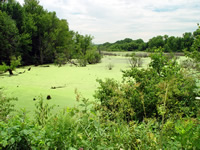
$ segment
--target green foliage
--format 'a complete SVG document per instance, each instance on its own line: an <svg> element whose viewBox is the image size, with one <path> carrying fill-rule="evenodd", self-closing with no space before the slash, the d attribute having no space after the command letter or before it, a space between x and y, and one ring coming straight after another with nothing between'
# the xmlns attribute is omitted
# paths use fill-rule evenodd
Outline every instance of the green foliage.
<svg viewBox="0 0 200 150"><path fill-rule="evenodd" d="M9 65L8 67L3 61L2 65L0 65L0 72L4 73L5 72L9 69Z"/></svg>
<svg viewBox="0 0 200 150"><path fill-rule="evenodd" d="M31 149L31 141L30 137L32 138L33 133L34 135L34 128L38 128L35 126L30 124L28 119L26 116L26 112L24 111L21 112L16 115L16 116L12 118L12 122L10 119L8 122L9 123L1 122L1 125L0 123L1 133L0 131L1 137L0 148L7 149L27 149L27 150Z"/></svg>
<svg viewBox="0 0 200 150"><path fill-rule="evenodd" d="M156 71L160 76L161 71L162 73L162 69L164 69L165 64L166 66L167 60L167 59L163 54L161 49L158 49L156 52L155 50L156 54L154 53L151 55L150 56L153 61L150 62L149 66L156 70Z"/></svg>
<svg viewBox="0 0 200 150"><path fill-rule="evenodd" d="M144 42L142 39L134 40L127 38L123 40L117 41L114 43L109 43L107 42L103 44L98 45L98 49L102 50L103 51L144 51L154 52L155 49L160 48L160 47L164 49L164 52L183 52L184 49L186 49L189 51L191 51L191 47L193 43L194 39L194 36L196 32L194 34L185 32L182 37L177 37L165 35L163 36L159 35L150 39L149 40L148 42Z"/></svg>
<svg viewBox="0 0 200 150"><path fill-rule="evenodd" d="M84 56L82 52L80 56L79 54L78 61L78 63L80 67L84 67L88 64L95 64L100 62L101 60L101 55L97 52L94 50L87 50L85 55Z"/></svg>
<svg viewBox="0 0 200 150"><path fill-rule="evenodd" d="M38 123L40 125L44 126L48 121L51 117L51 110L55 107L53 106L49 106L49 104L44 102L43 98L42 97L41 95L40 98L39 96L36 105L35 103L36 108L35 113L35 117L36 123Z"/></svg>
<svg viewBox="0 0 200 150"><path fill-rule="evenodd" d="M3 61L2 65L0 65L0 71L5 72L9 71L10 75L14 74L11 72L16 69L17 66L21 65L21 57L19 56L16 58L15 56L11 56L10 62L10 66L6 65Z"/></svg>
<svg viewBox="0 0 200 150"><path fill-rule="evenodd" d="M83 56L79 56L78 61L78 65L81 67L85 67L87 65L87 61L85 57L86 56L81 55Z"/></svg>
<svg viewBox="0 0 200 150"><path fill-rule="evenodd" d="M190 59L186 60L189 62L190 61L193 65L193 69L197 70L199 73L200 69L200 35L196 33L199 33L200 31L200 27L198 24L198 29L194 32L195 36L193 44L191 50L191 52L186 50L184 51L186 56ZM188 68L190 67L189 65Z"/></svg>
<svg viewBox="0 0 200 150"><path fill-rule="evenodd" d="M107 43L102 44L98 45L98 49L102 50L103 51L141 51L145 50L146 46L146 42L145 44L144 41L142 39L134 40L127 38L123 40L117 41L115 43L111 43L113 44L107 42Z"/></svg>
<svg viewBox="0 0 200 150"><path fill-rule="evenodd" d="M142 66L142 62L141 57L136 57L136 54L134 53L132 53L131 56L130 60L129 58L129 63L132 68L137 67L141 67Z"/></svg>
<svg viewBox="0 0 200 150"><path fill-rule="evenodd" d="M176 121L169 120L164 124L163 133L164 138L163 139L163 147L166 148L168 147L172 149L199 149L200 147L200 138L199 140L200 135L200 131L199 118L196 119L192 118L181 118L183 119L175 120Z"/></svg>
<svg viewBox="0 0 200 150"><path fill-rule="evenodd" d="M102 118L107 119L114 120L116 119L129 121L134 119L135 114L135 110L133 109L132 108L133 103L127 97L133 93L129 94L129 88L133 88L131 85L131 87L128 85L122 85L116 81L112 79L106 79L105 83L101 80L96 80L99 82L100 86L96 92L94 96L98 101L97 102L96 107L95 109L99 111L100 111ZM136 96L138 95L133 95Z"/></svg>
<svg viewBox="0 0 200 150"><path fill-rule="evenodd" d="M1 50L0 53L0 63L5 62L8 66L9 62L9 58L12 56L17 54L18 44L19 44L18 41L19 37L18 33L18 29L17 29L15 21L11 19L12 18L5 13L0 10L0 43Z"/></svg>
<svg viewBox="0 0 200 150"><path fill-rule="evenodd" d="M65 54L63 53L58 53L56 56L54 63L60 67L65 64L66 64L67 60L67 58Z"/></svg>
<svg viewBox="0 0 200 150"><path fill-rule="evenodd" d="M10 113L14 111L14 103L13 105L12 101L16 101L18 99L16 98L8 98L4 96L6 95L2 95L4 94L0 91L0 121L7 121L5 120L9 119L9 115L12 114Z"/></svg>
<svg viewBox="0 0 200 150"><path fill-rule="evenodd" d="M35 64L35 65L54 62L60 66L67 60L67 61L73 58L77 59L81 55L85 56L86 52L93 49L92 41L93 37L89 35L82 36L77 32L70 31L69 26L67 20L61 19L57 17L55 12L49 12L42 7L37 0L26 0L22 7L18 2L12 1L7 2L9 3L0 3L0 30L4 32L0 32L0 45L1 49L0 56L0 63L4 62L9 66L9 58L12 56L22 56L22 65L30 65ZM100 61L100 57L95 53L93 58L90 57L88 58L91 63L95 62Z"/></svg>
<svg viewBox="0 0 200 150"><path fill-rule="evenodd" d="M95 64L100 62L101 60L101 55L97 52L94 50L89 50L87 51L85 56L88 63L91 64Z"/></svg>
<svg viewBox="0 0 200 150"><path fill-rule="evenodd" d="M145 119L144 122L139 123L134 121L126 122L118 120L107 120L107 118L101 118L99 112L94 110L93 107L88 107L91 103L87 99L80 97L80 93L76 92L78 99L82 103L77 107L64 109L59 113L51 117L44 125L40 125L29 119L25 110L19 112L13 117L6 122L0 121L0 149L82 149L143 149L141 150L149 149L199 149L200 147L199 143L200 131L200 122L199 118L193 118L169 119L165 122L162 129L160 127L160 122L155 119ZM163 132L162 139L160 132Z"/></svg>
<svg viewBox="0 0 200 150"><path fill-rule="evenodd" d="M12 55L10 62L10 68L11 70L15 70L17 66L21 65L21 58L19 55L17 58L13 56Z"/></svg>
<svg viewBox="0 0 200 150"><path fill-rule="evenodd" d="M133 69L124 72L124 82L120 84L113 80L108 79L104 82L101 80L99 80L100 86L96 92L95 97L99 103L96 109L101 111L104 117L110 118L112 120L119 117L120 118L127 121L134 120L142 121L145 118L151 118L155 117L159 119L160 118L168 117L176 118L182 116L191 116L195 117L197 115L198 111L199 102L194 98L198 96L198 89L195 78L188 76L188 73L180 68L175 59L169 59L161 52L157 52L151 55L152 60L150 64L151 68L143 69L131 68Z"/></svg>

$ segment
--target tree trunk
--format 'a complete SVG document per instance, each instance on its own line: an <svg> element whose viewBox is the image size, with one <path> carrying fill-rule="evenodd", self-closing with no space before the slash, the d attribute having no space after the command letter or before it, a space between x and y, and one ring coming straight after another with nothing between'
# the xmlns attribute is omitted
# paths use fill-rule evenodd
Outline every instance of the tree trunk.
<svg viewBox="0 0 200 150"><path fill-rule="evenodd" d="M44 50L40 49L40 63L43 64L44 60L43 62L44 58L43 51Z"/></svg>
<svg viewBox="0 0 200 150"><path fill-rule="evenodd" d="M6 70L8 71L10 75L13 75L13 73L11 69Z"/></svg>

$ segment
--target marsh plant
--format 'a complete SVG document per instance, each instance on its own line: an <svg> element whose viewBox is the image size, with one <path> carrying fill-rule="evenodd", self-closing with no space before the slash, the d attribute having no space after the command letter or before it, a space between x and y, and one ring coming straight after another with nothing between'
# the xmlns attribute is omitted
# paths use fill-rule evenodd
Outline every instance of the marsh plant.
<svg viewBox="0 0 200 150"><path fill-rule="evenodd" d="M131 67L131 68L138 67L142 67L142 64L143 62L141 57L137 57L135 53L132 53L130 58L128 60Z"/></svg>
<svg viewBox="0 0 200 150"><path fill-rule="evenodd" d="M112 63L109 63L106 67L108 70L112 70L114 66Z"/></svg>
<svg viewBox="0 0 200 150"><path fill-rule="evenodd" d="M0 72L7 72L8 71L10 75L13 75L13 72L16 68L17 67L20 65L21 65L21 56L15 57L16 56L11 56L10 59L10 65L8 65L4 62L3 61L1 66L0 64Z"/></svg>
<svg viewBox="0 0 200 150"><path fill-rule="evenodd" d="M44 101L42 96L40 95L37 99L35 106L36 107L35 114L35 120L39 125L43 126L48 122L51 117L52 116L51 111L55 106L55 105L50 106L47 102Z"/></svg>
<svg viewBox="0 0 200 150"><path fill-rule="evenodd" d="M15 106L13 102L18 100L16 99L18 98L9 98L5 96L1 90L0 91L0 121L4 121L9 118L9 115L14 111L15 111L14 105Z"/></svg>

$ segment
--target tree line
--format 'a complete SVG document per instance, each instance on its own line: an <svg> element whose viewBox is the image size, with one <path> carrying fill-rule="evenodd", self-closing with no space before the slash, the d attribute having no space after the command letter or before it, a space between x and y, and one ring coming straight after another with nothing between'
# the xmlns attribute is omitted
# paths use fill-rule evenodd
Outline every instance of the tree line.
<svg viewBox="0 0 200 150"><path fill-rule="evenodd" d="M100 50L107 51L153 51L158 48L163 48L164 52L183 52L183 50L191 51L191 47L194 41L195 37L199 34L198 31L193 32L195 33L187 32L182 35L182 37L178 37L165 35L163 36L159 35L148 40L150 41L146 42L145 42L141 39L133 40L129 38L126 38L123 40L116 41L115 43L111 43L107 42L103 44L98 45L98 49Z"/></svg>
<svg viewBox="0 0 200 150"><path fill-rule="evenodd" d="M48 63L56 63L60 65L71 59L86 59L86 62L91 53L97 57L95 47L92 43L93 37L89 35L82 35L77 32L70 30L68 24L67 20L58 18L55 12L50 12L46 10L40 5L38 0L24 0L23 6L14 0L10 0L6 1L0 1L0 64L11 65L11 58L20 58L22 65L38 65ZM93 63L97 61L92 61Z"/></svg>

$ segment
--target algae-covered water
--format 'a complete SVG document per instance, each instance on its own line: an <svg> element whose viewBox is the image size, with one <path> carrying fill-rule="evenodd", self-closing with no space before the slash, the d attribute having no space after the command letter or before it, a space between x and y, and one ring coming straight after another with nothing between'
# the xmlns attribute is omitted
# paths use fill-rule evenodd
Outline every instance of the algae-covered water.
<svg viewBox="0 0 200 150"><path fill-rule="evenodd" d="M65 65L60 67L50 64L49 67L41 66L28 66L21 68L16 69L14 76L9 76L9 74L0 74L0 87L3 87L3 91L7 96L12 97L17 97L16 108L19 109L24 108L32 113L34 109L38 96L43 96L44 100L51 104L56 104L56 109L73 106L77 104L76 100L75 89L76 89L81 93L83 97L88 98L91 100L94 100L93 96L95 91L99 85L96 79L114 78L120 82L122 78L122 74L121 70L125 70L129 68L128 58L120 56L105 56L100 64L91 65L87 65L87 67L78 67L69 65ZM107 69L109 64L113 66L112 70ZM51 96L51 100L46 100L47 95ZM26 73L19 74L19 72L25 72ZM144 64L148 62L146 59ZM27 70L31 67L30 71Z"/></svg>

